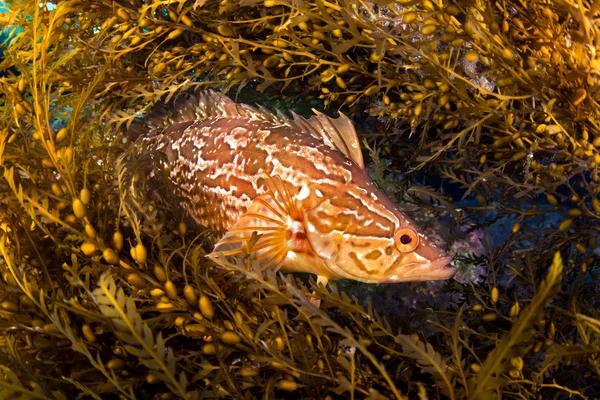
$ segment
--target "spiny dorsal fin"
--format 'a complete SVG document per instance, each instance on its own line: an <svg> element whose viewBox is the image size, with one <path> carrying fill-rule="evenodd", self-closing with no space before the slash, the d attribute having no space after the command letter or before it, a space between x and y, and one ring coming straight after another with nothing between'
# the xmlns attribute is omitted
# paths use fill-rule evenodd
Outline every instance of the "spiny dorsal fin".
<svg viewBox="0 0 600 400"><path fill-rule="evenodd" d="M313 111L316 115L307 120L295 114L294 115L294 122L309 130L309 132L318 134L328 146L341 152L346 156L354 161L359 167L364 168L364 162L357 134L353 124L347 116L340 112L340 118L333 119L313 108Z"/></svg>
<svg viewBox="0 0 600 400"><path fill-rule="evenodd" d="M201 117L200 120L207 118L222 117L237 117L262 120L271 122L275 124L286 123L288 118L283 119L279 116L274 114L266 108L262 106L254 107L247 104L236 103L224 94L210 90L204 90L197 95L198 100L196 113Z"/></svg>
<svg viewBox="0 0 600 400"><path fill-rule="evenodd" d="M238 117L266 121L275 124L293 125L322 140L330 147L341 152L363 169L364 163L357 134L350 119L341 113L339 118L333 119L313 109L314 115L308 120L292 112L294 118L291 120L278 110L276 115L261 105L256 108L246 104L238 104L223 94L212 90L203 90L194 95L181 96L167 104L161 103L155 106L150 114L143 122L132 125L129 131L130 137L150 137L167 133L169 127L190 125L194 122L210 118Z"/></svg>
<svg viewBox="0 0 600 400"><path fill-rule="evenodd" d="M167 103L158 102L144 120L134 122L128 130L129 138L149 137L159 134L165 133L165 129L175 125L189 125L194 122L210 118L237 117L265 120L278 124L290 122L287 118L272 113L264 107L255 108L246 104L238 104L222 93L210 90L200 90L195 94L185 94Z"/></svg>

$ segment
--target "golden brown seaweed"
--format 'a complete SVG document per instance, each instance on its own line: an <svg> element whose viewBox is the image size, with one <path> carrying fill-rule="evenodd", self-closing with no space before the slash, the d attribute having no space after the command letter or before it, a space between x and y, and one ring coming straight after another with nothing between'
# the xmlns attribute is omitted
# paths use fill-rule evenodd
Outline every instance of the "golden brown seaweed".
<svg viewBox="0 0 600 400"><path fill-rule="evenodd" d="M13 1L0 18L4 39L0 74L0 394L12 398L255 398L447 398L451 399L597 397L600 369L600 301L597 291L598 260L600 132L598 124L598 1L483 1L224 0L220 1ZM370 152L366 160L378 185L439 221L448 213L455 224L447 235L456 236L457 264L462 277L432 297L430 286L374 286L339 284L340 292L331 292L307 279L264 271L251 259L231 259L224 269L205 260L215 238L189 223L153 168L155 155L141 152L124 138L127 128L160 101L168 104L182 94L209 87L286 112L317 108L365 120L361 138ZM475 237L490 226L507 225L509 233L502 239L483 237L488 255L472 254L458 238L466 225L467 237ZM468 201L457 206L430 176L459 187ZM321 311L311 306L311 293L323 302Z"/></svg>

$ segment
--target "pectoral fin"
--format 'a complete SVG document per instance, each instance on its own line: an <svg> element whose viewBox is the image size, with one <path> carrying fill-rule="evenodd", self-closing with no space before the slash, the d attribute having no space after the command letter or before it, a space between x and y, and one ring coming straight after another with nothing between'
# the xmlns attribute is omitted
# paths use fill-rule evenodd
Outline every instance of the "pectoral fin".
<svg viewBox="0 0 600 400"><path fill-rule="evenodd" d="M258 197L252 202L250 208L218 242L210 256L215 256L219 253L225 256L243 255L248 253L255 254L263 267L270 266L276 268L280 267L287 254L288 250L285 244L286 235L285 216L278 207L276 201L270 196L266 194Z"/></svg>
<svg viewBox="0 0 600 400"><path fill-rule="evenodd" d="M301 214L293 199L278 177L268 177L269 191L265 194L256 197L252 202L249 208L216 245L210 256L216 257L220 254L226 256L244 255L249 253L255 255L263 268L270 268L280 269L289 251L296 250L301 243L296 243L295 234L304 227L297 220Z"/></svg>

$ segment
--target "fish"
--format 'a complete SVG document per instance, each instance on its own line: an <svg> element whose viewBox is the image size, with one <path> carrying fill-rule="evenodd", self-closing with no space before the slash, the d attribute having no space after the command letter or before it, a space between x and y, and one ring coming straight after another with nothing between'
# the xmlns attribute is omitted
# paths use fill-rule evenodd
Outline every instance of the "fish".
<svg viewBox="0 0 600 400"><path fill-rule="evenodd" d="M317 282L326 285L330 280L347 279L369 283L390 283L450 279L456 270L449 265L452 258L428 238L418 226L388 197L375 185L365 168L357 133L351 120L342 114L335 120L313 109L314 115L308 119L294 113L289 117L280 111L274 113L261 106L256 107L237 103L221 93L211 90L204 90L168 104L156 106L145 120L132 128L140 146L163 154L160 167L165 168L185 211L196 223L220 237L209 256L215 257L251 255L256 258L262 267L287 272L302 272L317 275Z"/></svg>

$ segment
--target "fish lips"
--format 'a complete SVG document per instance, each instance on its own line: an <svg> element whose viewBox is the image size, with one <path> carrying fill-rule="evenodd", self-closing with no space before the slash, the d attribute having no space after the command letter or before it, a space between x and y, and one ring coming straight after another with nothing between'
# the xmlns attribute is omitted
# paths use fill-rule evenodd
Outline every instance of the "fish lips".
<svg viewBox="0 0 600 400"><path fill-rule="evenodd" d="M426 263L416 263L406 266L406 272L398 277L398 282L424 281L435 280L444 280L449 279L456 273L456 268L447 266L452 260L452 256L445 256L437 259L437 260Z"/></svg>

